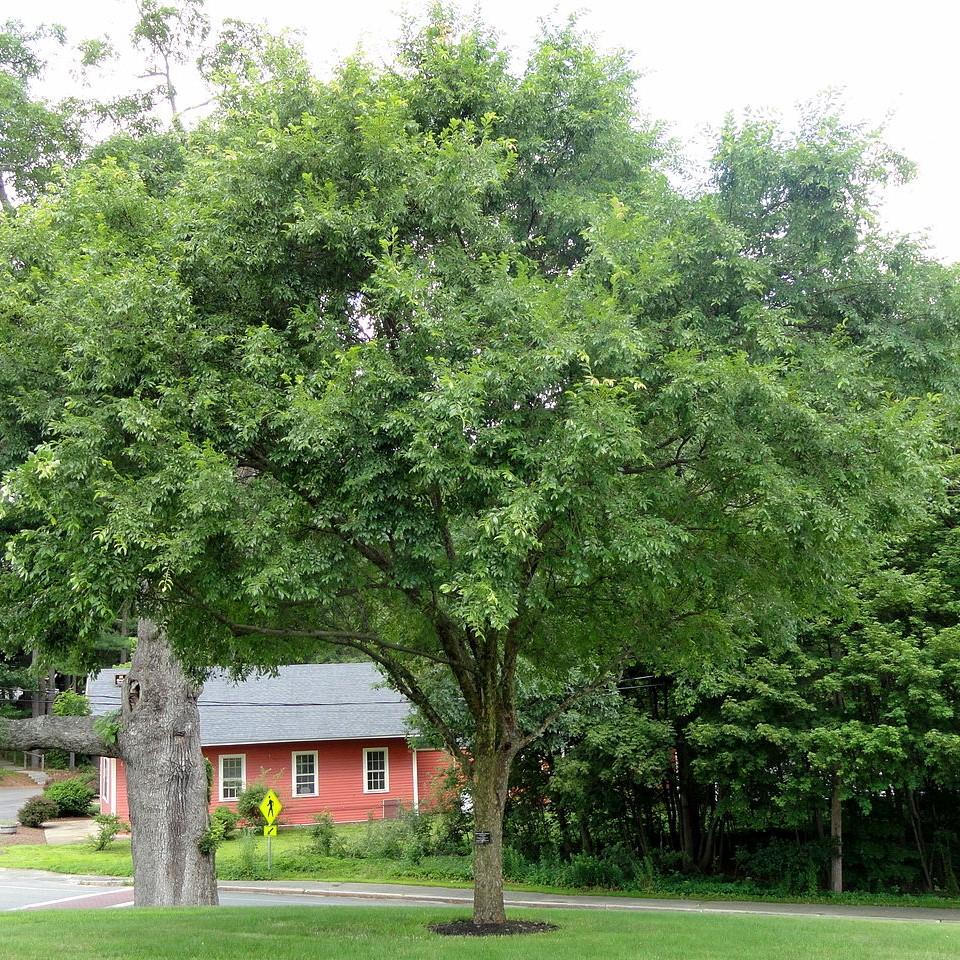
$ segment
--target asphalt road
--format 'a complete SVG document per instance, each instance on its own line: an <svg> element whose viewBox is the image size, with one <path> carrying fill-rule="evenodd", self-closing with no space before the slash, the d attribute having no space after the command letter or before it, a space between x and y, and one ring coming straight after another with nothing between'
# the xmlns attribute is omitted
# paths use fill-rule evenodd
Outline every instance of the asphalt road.
<svg viewBox="0 0 960 960"><path fill-rule="evenodd" d="M75 878L55 876L43 876L31 871L0 870L0 912L39 909L64 909L125 908L133 905L133 889L129 886L93 886L81 883ZM320 896L291 893L270 893L222 891L220 895L221 905L226 907L243 906L398 906L396 898L358 898L346 896ZM404 905L424 905L425 901L412 899L403 901ZM435 907L456 905L429 903Z"/></svg>
<svg viewBox="0 0 960 960"><path fill-rule="evenodd" d="M0 788L0 823L15 823L18 810L28 798L42 792L41 788L39 786L32 788Z"/></svg>
<svg viewBox="0 0 960 960"><path fill-rule="evenodd" d="M789 916L947 923L960 923L960 910L879 906L649 899L605 896L587 897L512 891L506 897L508 909L545 907L632 911L654 911ZM458 888L300 881L221 882L221 906L296 906L423 906L470 910L471 891ZM40 871L0 869L0 911L77 908L120 908L133 906L133 891L130 886L83 882L81 878L45 873Z"/></svg>

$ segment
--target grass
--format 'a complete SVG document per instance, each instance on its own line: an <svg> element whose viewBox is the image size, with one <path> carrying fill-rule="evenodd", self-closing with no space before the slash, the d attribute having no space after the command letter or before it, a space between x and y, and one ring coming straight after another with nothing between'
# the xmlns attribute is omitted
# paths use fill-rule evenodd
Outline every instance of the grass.
<svg viewBox="0 0 960 960"><path fill-rule="evenodd" d="M441 938L427 930L427 923L451 919L453 912L413 908L349 907L345 906L171 910L26 912L6 915L0 937L19 960L50 960L50 932L55 919L58 960L237 960L256 957L268 960L357 960L387 956L394 960L523 958L527 960L578 960L582 958L668 960L768 960L938 960L960 955L960 926L927 923L643 913L621 914L602 911L515 911L513 916L549 920L561 926L559 931L516 938Z"/></svg>

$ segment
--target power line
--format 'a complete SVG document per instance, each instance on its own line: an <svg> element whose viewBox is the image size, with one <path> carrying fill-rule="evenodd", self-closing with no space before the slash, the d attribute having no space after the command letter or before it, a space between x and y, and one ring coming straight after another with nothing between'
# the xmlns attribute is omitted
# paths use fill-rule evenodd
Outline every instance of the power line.
<svg viewBox="0 0 960 960"><path fill-rule="evenodd" d="M199 704L202 708L217 707L289 708L293 707L310 708L353 706L410 705L410 701L405 699L393 700L314 701L316 702L300 701L291 702L285 701L270 701L210 700L200 699ZM118 705L120 701L119 692L116 697L101 695L92 695L87 698L91 703L106 705ZM625 685L615 687L616 692L655 688L662 688L666 684L659 682L655 683Z"/></svg>

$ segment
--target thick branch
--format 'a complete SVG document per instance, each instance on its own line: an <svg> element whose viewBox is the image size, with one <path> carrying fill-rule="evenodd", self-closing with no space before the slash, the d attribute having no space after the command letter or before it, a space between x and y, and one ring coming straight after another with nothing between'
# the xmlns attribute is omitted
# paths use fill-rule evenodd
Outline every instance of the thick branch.
<svg viewBox="0 0 960 960"><path fill-rule="evenodd" d="M0 207L6 214L11 214L16 210L8 195L4 184L2 171L0 174Z"/></svg>
<svg viewBox="0 0 960 960"><path fill-rule="evenodd" d="M0 719L0 748L17 750L56 749L95 756L120 757L118 745L107 742L95 731L92 717L70 717L42 716L37 718L18 720Z"/></svg>
<svg viewBox="0 0 960 960"><path fill-rule="evenodd" d="M242 623L234 621L213 607L205 603L180 583L178 588L189 598L189 602L211 616L215 620L236 635L259 635L293 639L318 639L335 645L348 646L369 654L371 648L392 650L412 656L421 657L448 666L449 662L444 658L430 652L385 641L375 634L353 631L270 627L263 625Z"/></svg>

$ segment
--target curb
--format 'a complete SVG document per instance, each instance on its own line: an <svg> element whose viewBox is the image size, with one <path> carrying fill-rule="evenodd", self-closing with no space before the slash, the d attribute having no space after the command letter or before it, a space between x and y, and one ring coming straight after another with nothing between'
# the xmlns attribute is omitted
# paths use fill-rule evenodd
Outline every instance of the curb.
<svg viewBox="0 0 960 960"><path fill-rule="evenodd" d="M250 886L227 881L219 883L218 890L225 892L255 893L273 895L300 895L320 897L336 897L380 900L385 899L401 901L431 902L455 904L472 904L472 896L437 895L433 894L423 895L404 893L287 887L270 887ZM514 905L522 905L518 902Z"/></svg>

